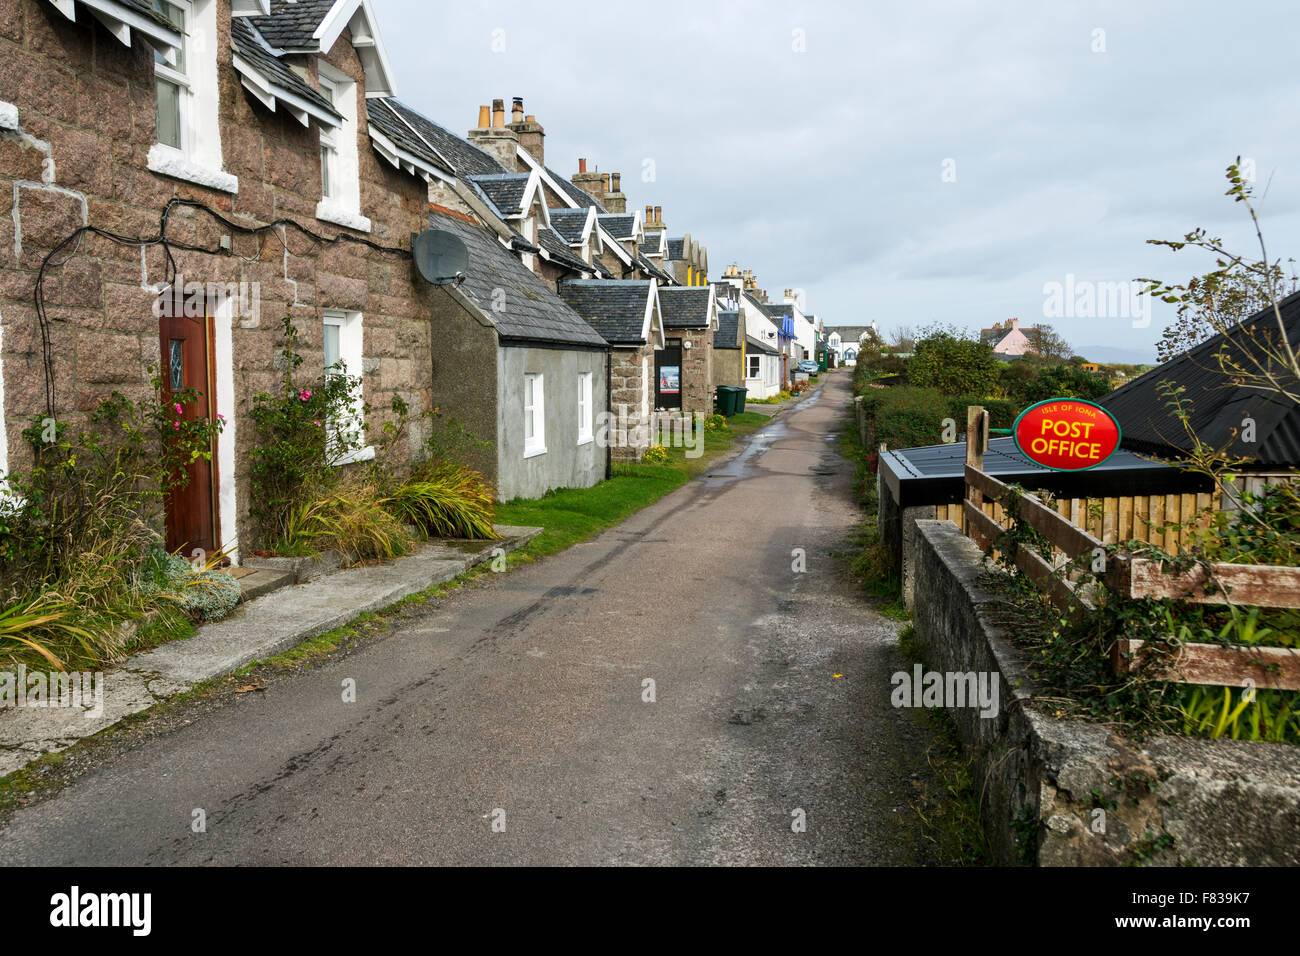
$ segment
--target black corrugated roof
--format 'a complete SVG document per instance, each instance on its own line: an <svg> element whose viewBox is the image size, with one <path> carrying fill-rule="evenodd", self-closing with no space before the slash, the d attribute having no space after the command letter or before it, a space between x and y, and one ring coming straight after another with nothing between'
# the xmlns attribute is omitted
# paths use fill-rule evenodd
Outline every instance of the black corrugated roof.
<svg viewBox="0 0 1300 956"><path fill-rule="evenodd" d="M606 346L605 340L511 252L501 245L493 232L459 218L432 210L429 225L455 233L466 244L469 254L466 279L458 288L494 321L501 339L560 345Z"/></svg>
<svg viewBox="0 0 1300 956"><path fill-rule="evenodd" d="M1019 451L1011 437L990 439L982 470L1001 481L1019 484L1027 490L1048 489L1063 497L1107 497L1211 491L1213 486L1208 479L1121 449L1100 465L1089 470L1072 472L1055 471L1032 462ZM881 473L900 507L935 504L954 504L964 500L966 442L887 451L879 455Z"/></svg>
<svg viewBox="0 0 1300 956"><path fill-rule="evenodd" d="M746 350L748 353L761 352L768 354L779 354L777 349L771 345L761 341L752 336L746 335Z"/></svg>
<svg viewBox="0 0 1300 956"><path fill-rule="evenodd" d="M643 345L646 341L643 332L651 285L649 280L587 280L560 282L560 293L566 302L608 341L614 345Z"/></svg>
<svg viewBox="0 0 1300 956"><path fill-rule="evenodd" d="M1260 346L1250 346L1250 334L1275 345L1280 339L1273 310L1267 308L1248 319L1226 337L1220 334L1132 381L1097 401L1119 419L1123 435L1123 447L1168 457L1181 456L1191 443L1181 422L1170 412L1157 387L1166 380L1187 389L1181 397L1190 403L1190 426L1201 440L1234 456L1248 458L1263 466L1300 467L1300 406L1278 395L1233 385L1216 356L1225 347L1230 367L1233 362L1252 369L1248 354L1264 359ZM1294 293L1279 303L1286 335L1293 347L1300 346L1300 293ZM1295 394L1300 384L1286 368L1276 367L1272 371ZM1243 441L1243 420L1254 419L1255 442Z"/></svg>

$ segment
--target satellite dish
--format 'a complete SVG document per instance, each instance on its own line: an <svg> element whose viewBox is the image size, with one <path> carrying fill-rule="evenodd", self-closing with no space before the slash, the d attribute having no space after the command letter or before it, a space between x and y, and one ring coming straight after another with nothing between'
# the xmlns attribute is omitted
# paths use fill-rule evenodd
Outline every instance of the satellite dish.
<svg viewBox="0 0 1300 956"><path fill-rule="evenodd" d="M419 274L428 282L435 285L458 284L464 280L469 262L468 250L461 239L449 231L430 228L421 232L415 237L412 247L414 260Z"/></svg>

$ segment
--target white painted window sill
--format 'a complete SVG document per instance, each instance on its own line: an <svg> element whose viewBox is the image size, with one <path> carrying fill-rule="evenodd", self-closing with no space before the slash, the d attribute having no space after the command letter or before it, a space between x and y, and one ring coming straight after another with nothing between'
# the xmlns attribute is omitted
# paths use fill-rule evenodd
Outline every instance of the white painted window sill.
<svg viewBox="0 0 1300 956"><path fill-rule="evenodd" d="M591 444L594 440L594 435L586 435L584 436L579 436L577 444L580 447L587 444Z"/></svg>
<svg viewBox="0 0 1300 956"><path fill-rule="evenodd" d="M523 456L526 459L545 454L548 450L543 446L539 447L529 448L525 449Z"/></svg>
<svg viewBox="0 0 1300 956"><path fill-rule="evenodd" d="M234 194L238 193L238 179L234 175L198 164L177 150L161 143L156 143L150 150L147 157L147 167L153 172L194 183L206 187Z"/></svg>
<svg viewBox="0 0 1300 956"><path fill-rule="evenodd" d="M368 446L350 453L333 463L336 466L340 466L373 460L375 457L375 450L373 446Z"/></svg>
<svg viewBox="0 0 1300 956"><path fill-rule="evenodd" d="M316 217L321 220L346 227L354 230L369 233L372 227L371 220L355 211L351 211L331 199L321 199L316 210Z"/></svg>

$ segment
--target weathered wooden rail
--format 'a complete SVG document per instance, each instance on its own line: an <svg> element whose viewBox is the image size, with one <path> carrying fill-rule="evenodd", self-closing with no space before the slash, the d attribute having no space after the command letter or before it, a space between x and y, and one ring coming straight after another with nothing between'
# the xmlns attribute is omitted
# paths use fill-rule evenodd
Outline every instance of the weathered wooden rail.
<svg viewBox="0 0 1300 956"><path fill-rule="evenodd" d="M995 544L1007 529L985 510L985 499L1001 505L1002 515L1023 520L1069 561L1084 557L1091 567L1095 558L1102 558L1107 588L1129 598L1160 598L1197 603L1278 608L1300 608L1300 567L1204 563L1185 571L1169 568L1161 561L1124 554L1107 554L1104 542L1029 494L1018 491L981 471L988 440L988 414L981 408L971 407L967 420L966 494L962 507L968 535L983 549ZM1182 645L1176 657L1159 665L1153 676L1170 682L1300 690L1300 649L1195 643ZM1029 547L1016 547L1014 563L1060 610L1077 621L1095 609L1092 600L1046 556ZM1143 661L1145 641L1124 639L1115 646L1112 663L1118 673L1132 671Z"/></svg>

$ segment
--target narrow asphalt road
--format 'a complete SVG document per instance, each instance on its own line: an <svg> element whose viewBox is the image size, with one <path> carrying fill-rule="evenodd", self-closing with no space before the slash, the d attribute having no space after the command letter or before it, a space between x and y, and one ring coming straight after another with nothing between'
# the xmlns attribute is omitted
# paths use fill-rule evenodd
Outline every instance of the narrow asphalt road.
<svg viewBox="0 0 1300 956"><path fill-rule="evenodd" d="M905 666L896 648L896 626L870 610L839 557L859 520L850 489L852 469L837 448L849 398L847 374L832 374L820 393L755 435L740 455L586 544L449 596L349 654L200 711L111 755L50 798L16 811L0 835L0 864L903 864L928 862L910 821L913 777L925 773L926 728L912 713L891 708L889 676ZM354 679L357 702L344 703L342 686ZM207 828L193 832L196 810L202 810Z"/></svg>

